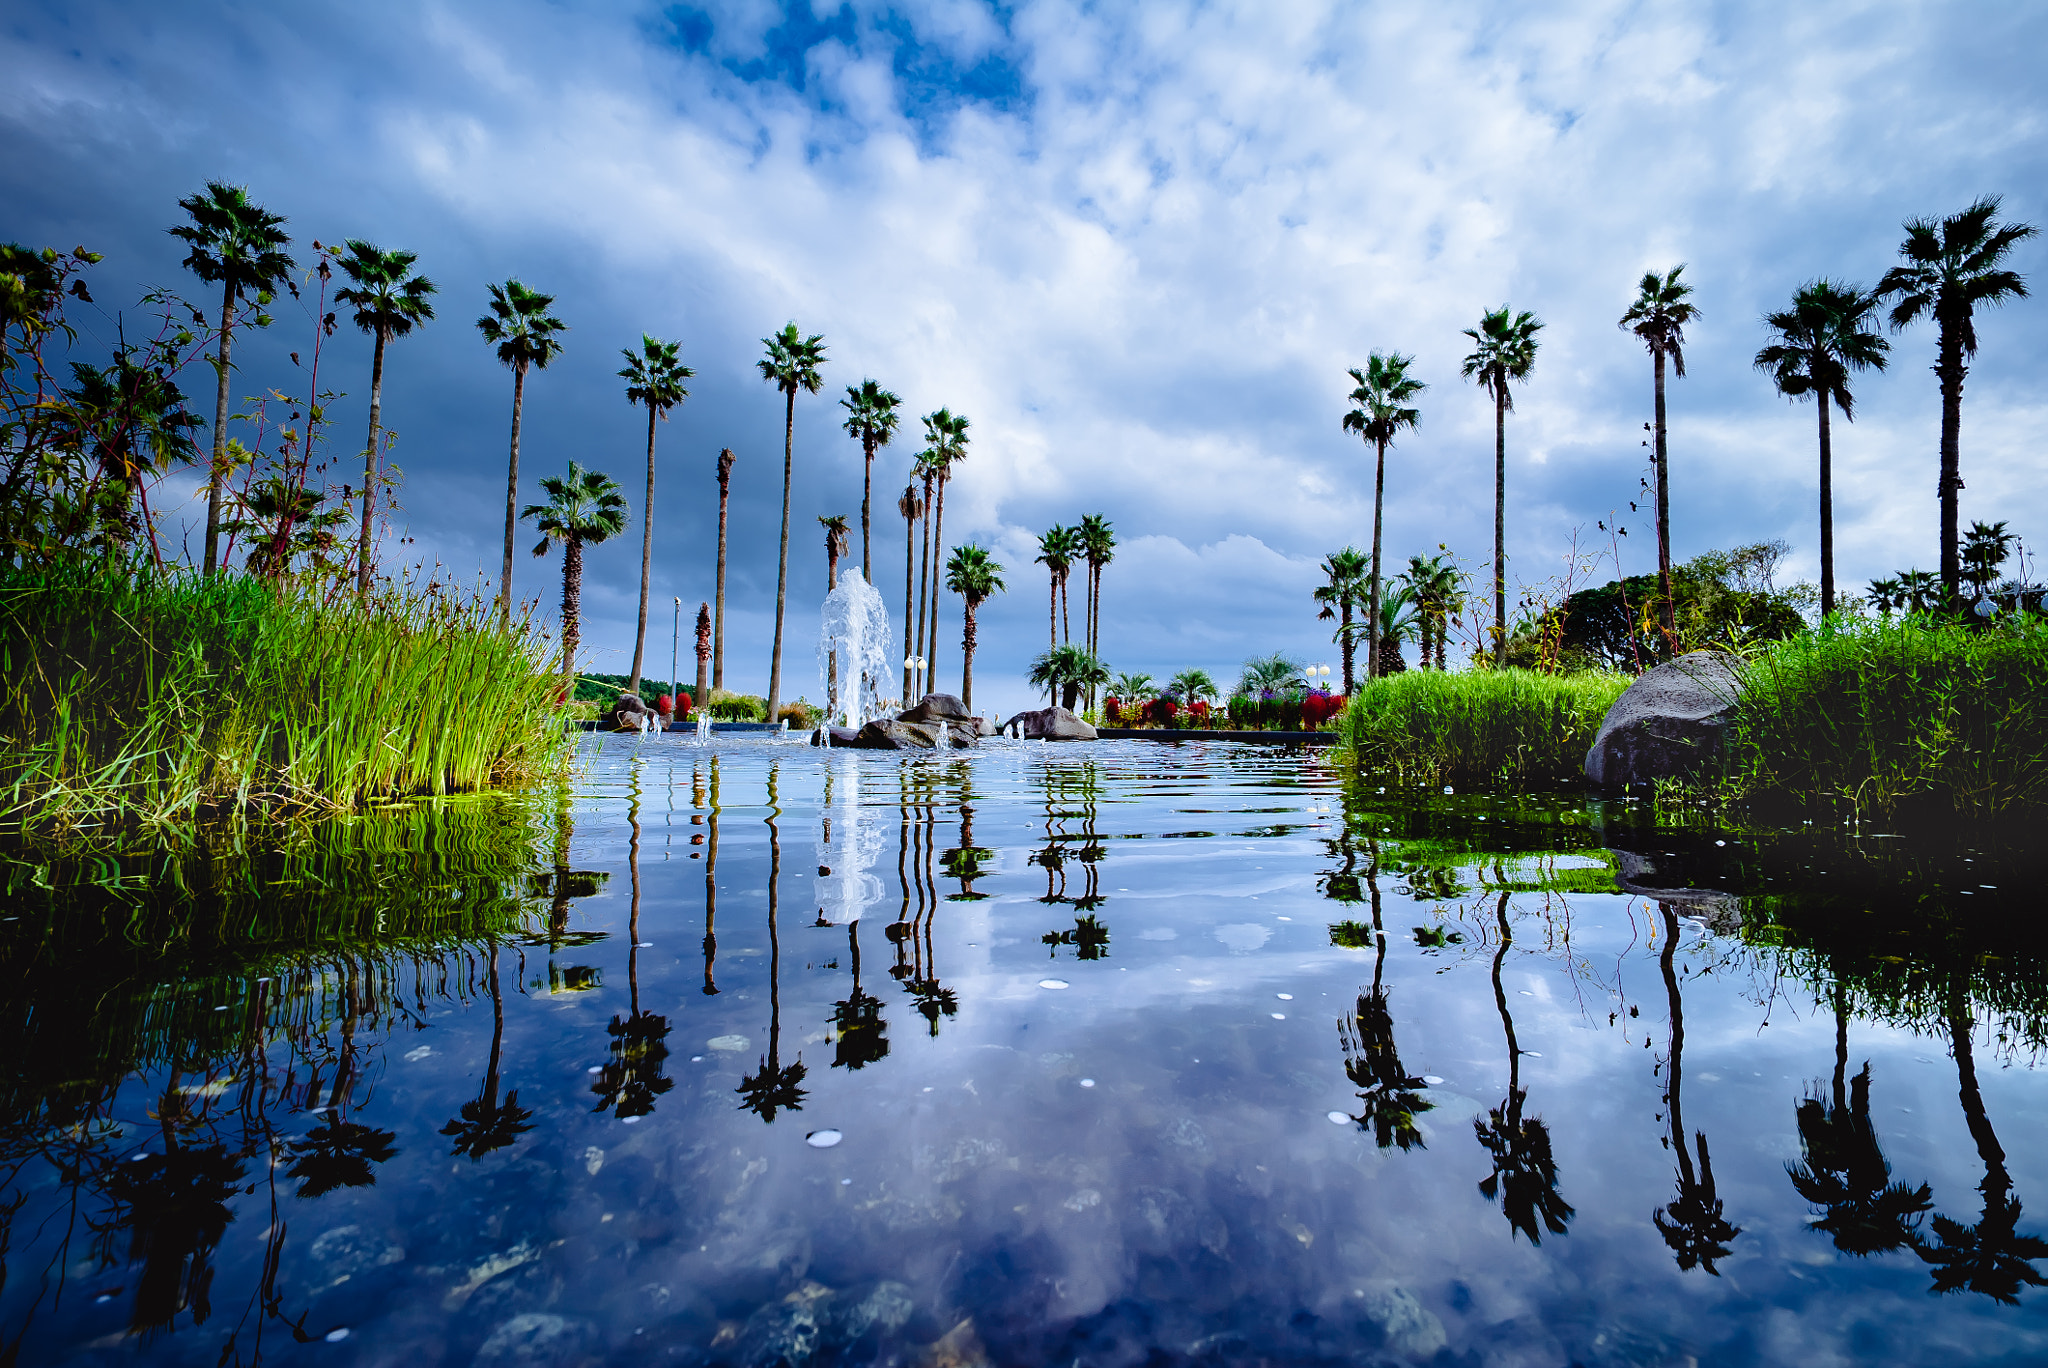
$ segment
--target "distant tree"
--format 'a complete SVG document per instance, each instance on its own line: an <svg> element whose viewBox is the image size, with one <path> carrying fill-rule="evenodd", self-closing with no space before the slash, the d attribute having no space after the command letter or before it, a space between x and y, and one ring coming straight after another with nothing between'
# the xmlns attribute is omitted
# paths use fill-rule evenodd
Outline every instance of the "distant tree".
<svg viewBox="0 0 2048 1368"><path fill-rule="evenodd" d="M872 585L874 578L871 547L870 514L872 469L876 451L892 440L901 418L896 410L902 402L899 396L883 388L874 379L866 379L858 386L848 386L841 405L849 414L843 425L850 436L861 443L864 457L863 499L861 508L863 577Z"/></svg>
<svg viewBox="0 0 2048 1368"><path fill-rule="evenodd" d="M627 365L616 374L629 382L626 393L629 404L645 405L648 415L645 500L643 506L643 549L636 640L629 692L638 694L642 675L651 574L652 516L654 503L656 423L690 395L683 382L695 375L693 369L680 363L678 342L664 342L644 333L640 353L621 349Z"/></svg>
<svg viewBox="0 0 2048 1368"><path fill-rule="evenodd" d="M1617 323L1643 341L1653 360L1654 386L1653 465L1655 480L1655 514L1659 554L1659 574L1665 618L1664 629L1668 640L1676 634L1671 579L1667 423L1665 389L1666 357L1670 358L1676 378L1684 378L1683 329L1699 317L1698 308L1690 302L1692 287L1679 279L1684 267L1682 262L1661 276L1652 270L1641 277L1638 296Z"/></svg>
<svg viewBox="0 0 2048 1368"><path fill-rule="evenodd" d="M931 533L935 554L943 545L943 512L945 492L953 466L966 458L969 441L967 434L970 425L967 416L954 414L944 407L923 418L927 446L936 476L936 494L932 504ZM937 634L939 610L936 588L931 598L927 656L928 688L937 688ZM939 572L935 562L934 577Z"/></svg>
<svg viewBox="0 0 2048 1368"><path fill-rule="evenodd" d="M524 382L529 369L544 369L563 349L558 335L567 327L548 312L555 298L529 289L516 279L510 279L502 286L490 285L490 312L478 318L475 325L487 344L495 345L497 358L512 370L515 378L510 445L500 607L500 625L509 624L513 598L512 584L518 501L518 475Z"/></svg>
<svg viewBox="0 0 2048 1368"><path fill-rule="evenodd" d="M757 364L763 379L775 386L785 397L785 458L776 611L767 713L771 721L779 712L783 633L786 604L790 500L793 466L793 419L795 395L800 391L815 395L823 385L820 370L826 354L822 335L802 336L793 320L782 331L762 340L767 352Z"/></svg>
<svg viewBox="0 0 2048 1368"><path fill-rule="evenodd" d="M1235 694L1256 696L1266 691L1282 691L1304 689L1306 684L1302 674L1303 664L1281 652L1245 660Z"/></svg>
<svg viewBox="0 0 2048 1368"><path fill-rule="evenodd" d="M903 642L905 657L901 698L907 706L914 685L913 668L908 661L914 652L913 603L913 563L916 546L915 529L927 506L914 483L906 486L897 502L897 510L906 522L905 624Z"/></svg>
<svg viewBox="0 0 2048 1368"><path fill-rule="evenodd" d="M1076 550L1076 529L1056 524L1039 537L1040 554L1034 559L1049 569L1049 649L1056 649L1060 643L1059 612L1062 590L1071 569Z"/></svg>
<svg viewBox="0 0 2048 1368"><path fill-rule="evenodd" d="M1049 699L1057 693L1062 707L1073 710L1083 689L1108 683L1109 672L1101 662L1080 647L1068 644L1056 647L1034 660L1027 678L1030 685L1047 689Z"/></svg>
<svg viewBox="0 0 2048 1368"><path fill-rule="evenodd" d="M1427 386L1407 374L1414 358L1396 353L1371 352L1366 369L1348 371L1358 386L1348 396L1355 407L1343 417L1343 430L1357 432L1376 449L1376 466L1368 615L1373 621L1378 619L1382 585L1382 527L1385 453L1401 430L1411 430L1419 424L1419 410L1409 405ZM1379 675L1377 641L1368 648L1368 679ZM1345 664L1346 688L1351 689L1348 651ZM1536 324L1525 314L1531 339ZM1473 375L1473 363L1468 360L1465 374ZM1533 356L1533 339L1526 345Z"/></svg>
<svg viewBox="0 0 2048 1368"><path fill-rule="evenodd" d="M930 600L932 596L932 535L931 516L941 460L934 451L928 448L919 452L914 460L914 471L922 486L919 508L921 531L919 536L917 601L915 619L915 655L922 658L928 655L929 642L927 628L932 618Z"/></svg>
<svg viewBox="0 0 2048 1368"><path fill-rule="evenodd" d="M1197 701L1206 700L1214 701L1218 695L1217 685L1207 671L1197 668L1193 668L1177 673L1170 682L1166 694L1184 705L1190 705Z"/></svg>
<svg viewBox="0 0 2048 1368"><path fill-rule="evenodd" d="M1120 700L1128 702L1149 697L1154 686L1154 681L1148 673L1125 672L1113 676L1106 686L1110 695Z"/></svg>
<svg viewBox="0 0 2048 1368"><path fill-rule="evenodd" d="M1421 642L1422 668L1429 668L1433 646L1436 669L1444 670L1448 618L1459 594L1461 577L1456 565L1446 553L1431 557L1412 555L1400 579L1413 593Z"/></svg>
<svg viewBox="0 0 2048 1368"><path fill-rule="evenodd" d="M1314 590L1314 599L1320 606L1319 620L1339 619L1340 624L1333 638L1340 646L1343 691L1348 696L1355 690L1354 659L1355 637L1350 631L1354 610L1359 607L1369 607L1371 600L1370 563L1364 553L1348 546L1342 550L1328 554L1320 567L1327 582Z"/></svg>
<svg viewBox="0 0 2048 1368"><path fill-rule="evenodd" d="M1964 540L1960 559L1963 580L1971 585L1979 595L1986 593L1997 580L1999 569L2009 557L2017 537L2007 530L2008 524L2002 520L1992 525L1976 520Z"/></svg>
<svg viewBox="0 0 2048 1368"><path fill-rule="evenodd" d="M817 520L825 532L825 548L828 560L828 594L836 589L839 561L848 551L849 531L847 519L842 515L820 516ZM839 715L837 669L837 653L827 656L827 717Z"/></svg>
<svg viewBox="0 0 2048 1368"><path fill-rule="evenodd" d="M715 594L715 611L712 668L712 689L723 688L723 628L725 620L725 587L726 581L728 514L731 472L737 458L729 447L721 450L716 467L719 490L719 521Z"/></svg>
<svg viewBox="0 0 2048 1368"><path fill-rule="evenodd" d="M1081 553L1087 561L1089 572L1085 640L1086 649L1092 654L1100 655L1101 603L1102 571L1114 558L1114 551L1117 544L1112 526L1103 514L1090 514L1082 517L1078 530ZM1091 692L1089 707L1094 707L1094 699Z"/></svg>
<svg viewBox="0 0 2048 1368"><path fill-rule="evenodd" d="M1942 405L1940 456L1941 581L1944 598L1952 603L1959 593L1958 520L1960 412L1966 362L1977 354L1974 311L2028 295L2024 277L2004 265L2014 247L2038 233L2033 225L1997 222L2001 198L1987 195L1960 212L1940 220L1915 219L1905 222L1906 237L1899 248L1903 263L1890 269L1876 287L1877 298L1893 300L1890 324L1897 331L1926 316L1939 327L1937 371Z"/></svg>
<svg viewBox="0 0 2048 1368"><path fill-rule="evenodd" d="M348 239L337 263L350 283L335 293L336 304L354 309L354 323L374 339L368 440L366 444L358 564L358 593L368 594L371 571L371 541L381 419L381 397L386 346L390 340L407 335L415 326L435 317L429 298L437 289L430 280L411 271L418 254L400 250L384 250L362 240Z"/></svg>
<svg viewBox="0 0 2048 1368"><path fill-rule="evenodd" d="M250 321L257 327L269 326L270 317L261 311L280 288L295 290L290 277L296 263L285 250L290 241L283 216L271 213L249 199L246 188L208 181L204 193L187 196L178 203L192 221L166 230L191 246L183 265L203 282L220 284L222 292L217 359L217 404L208 481L203 574L211 576L218 566L222 496L227 474L227 421L229 405L232 340L238 323L237 304L243 296L253 296L259 310Z"/></svg>
<svg viewBox="0 0 2048 1368"><path fill-rule="evenodd" d="M972 669L977 640L976 613L981 604L994 594L1005 590L1001 565L993 560L987 549L971 544L954 548L947 565L946 588L962 597L964 610L962 702L972 712Z"/></svg>
<svg viewBox="0 0 2048 1368"><path fill-rule="evenodd" d="M532 553L537 557L544 555L552 542L561 541L565 549L562 601L563 663L566 700L575 683L574 659L580 635L580 601L584 546L605 542L623 531L629 516L628 504L615 482L601 472L585 470L571 460L565 477L545 477L539 484L549 502L527 506L519 516L534 519L542 537Z"/></svg>

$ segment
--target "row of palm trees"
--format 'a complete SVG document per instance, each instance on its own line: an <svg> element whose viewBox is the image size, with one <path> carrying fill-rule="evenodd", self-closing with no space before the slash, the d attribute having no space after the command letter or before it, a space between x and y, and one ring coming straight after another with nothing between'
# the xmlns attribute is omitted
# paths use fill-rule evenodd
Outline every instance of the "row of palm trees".
<svg viewBox="0 0 2048 1368"><path fill-rule="evenodd" d="M1959 442L1963 382L1977 349L1975 311L2027 296L2026 280L2007 265L2014 248L2038 232L2032 225L1999 221L2000 197L1986 195L1955 215L1907 220L1898 262L1871 289L1824 277L1799 286L1789 307L1764 316L1772 339L1753 359L1787 399L1815 398L1818 418L1821 610L1835 611L1831 410L1853 420L1852 373L1885 369L1891 344L1880 332L1879 311L1889 302L1884 321L1895 332L1923 319L1936 323L1941 407L1939 466L1941 598L1955 604L1963 578L1958 536ZM1675 630L1671 581L1669 460L1666 379L1685 377L1684 332L1700 315L1682 265L1646 273L1617 325L1640 339L1653 361L1653 419L1650 439L1661 608L1667 637ZM1485 312L1476 328L1464 330L1475 346L1461 363L1461 374L1481 387L1493 401L1496 429L1492 647L1497 657L1507 641L1505 562L1505 418L1513 410L1513 390L1533 372L1543 322L1531 313L1504 306ZM1382 575L1380 543L1386 449L1421 420L1413 402L1426 386L1408 374L1412 356L1373 352L1366 367L1348 372L1356 384L1341 425L1375 448L1374 529L1367 595L1368 621L1376 621ZM1377 674L1378 640L1368 637L1368 678Z"/></svg>
<svg viewBox="0 0 2048 1368"><path fill-rule="evenodd" d="M1049 650L1057 651L1063 644L1071 644L1071 620L1069 611L1068 584L1072 570L1078 563L1087 566L1084 590L1084 638L1080 649L1093 658L1100 655L1100 593L1102 569L1113 560L1117 543L1112 526L1104 514L1089 514L1072 526L1056 524L1040 536L1037 563L1045 565L1049 573ZM1088 689L1090 707L1095 702L1093 685Z"/></svg>

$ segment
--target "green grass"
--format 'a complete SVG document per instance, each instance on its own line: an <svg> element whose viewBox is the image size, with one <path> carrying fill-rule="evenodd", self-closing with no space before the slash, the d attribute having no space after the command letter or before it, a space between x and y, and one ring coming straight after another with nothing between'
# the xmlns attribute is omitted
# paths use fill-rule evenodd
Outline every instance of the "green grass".
<svg viewBox="0 0 2048 1368"><path fill-rule="evenodd" d="M1460 672L1412 671L1371 682L1359 689L1337 724L1342 744L1360 769L1405 783L1477 783L1525 787L1548 786L1582 780L1584 756L1607 710L1631 681L1626 675L1593 672L1555 675L1509 669Z"/></svg>
<svg viewBox="0 0 2048 1368"><path fill-rule="evenodd" d="M2026 618L1988 631L1916 621L1831 624L1770 648L1750 660L1730 756L1732 787L1738 794L1848 810L1865 819L1933 813L1980 820L2048 805L2048 624Z"/></svg>
<svg viewBox="0 0 2048 1368"><path fill-rule="evenodd" d="M352 597L335 604L237 575L152 577L80 572L9 573L0 582L0 828L50 835L114 824L161 826L224 810L272 813L348 810L398 796L458 792L529 781L560 770L570 748L557 707L561 680L548 665L546 643L523 622L501 630L489 600L391 588L360 606Z"/></svg>

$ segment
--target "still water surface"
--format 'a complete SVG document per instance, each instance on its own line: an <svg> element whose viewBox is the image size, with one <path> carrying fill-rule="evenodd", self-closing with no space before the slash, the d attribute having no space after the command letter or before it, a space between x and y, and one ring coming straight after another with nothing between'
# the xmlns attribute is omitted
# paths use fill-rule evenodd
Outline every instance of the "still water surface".
<svg viewBox="0 0 2048 1368"><path fill-rule="evenodd" d="M1299 752L1232 746L994 743L973 754L912 757L676 737L592 743L578 788L537 804L494 799L368 816L267 848L12 870L0 936L0 1362L385 1364L1624 1364L2039 1363L2048 1360L2047 1227L2021 1204L2048 1200L2042 939L2030 851L1930 850L1892 834L1660 832L1630 807L1361 787Z"/></svg>

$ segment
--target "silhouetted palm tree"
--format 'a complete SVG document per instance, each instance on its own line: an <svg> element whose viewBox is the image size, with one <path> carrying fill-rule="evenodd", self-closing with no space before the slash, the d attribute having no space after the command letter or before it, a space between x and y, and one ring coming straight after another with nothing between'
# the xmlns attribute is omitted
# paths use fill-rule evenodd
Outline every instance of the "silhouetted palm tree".
<svg viewBox="0 0 2048 1368"><path fill-rule="evenodd" d="M1515 315L1507 304L1483 314L1479 328L1463 330L1478 345L1462 362L1461 375L1478 383L1494 401L1496 424L1496 476L1494 562L1495 616L1491 657L1497 667L1503 661L1507 637L1505 610L1505 414L1512 410L1512 384L1528 378L1539 346L1536 335L1544 325L1528 311Z"/></svg>
<svg viewBox="0 0 2048 1368"><path fill-rule="evenodd" d="M1326 583L1314 590L1315 601L1321 605L1318 615L1320 620L1338 619L1341 624L1333 638L1340 646L1343 691L1348 696L1355 691L1354 657L1356 640L1350 630L1354 609L1371 604L1370 562L1364 553L1348 546L1342 550L1328 554L1320 568L1326 576Z"/></svg>
<svg viewBox="0 0 2048 1368"><path fill-rule="evenodd" d="M1394 353L1371 352L1365 371L1354 369L1348 372L1357 385L1348 397L1355 406L1342 420L1343 430L1356 432L1375 447L1376 459L1374 511L1370 570L1369 617L1377 621L1382 583L1382 529L1385 452L1402 430L1411 430L1419 424L1419 409L1408 406L1427 386L1406 373L1414 358ZM1376 641L1369 644L1367 678L1378 676L1378 647ZM1349 655L1347 650L1346 689L1351 689ZM1472 362L1468 360L1466 374L1473 374Z"/></svg>
<svg viewBox="0 0 2048 1368"><path fill-rule="evenodd" d="M1071 569L1076 543L1075 529L1057 523L1039 537L1040 554L1033 559L1049 569L1049 650L1059 646L1059 610L1062 587Z"/></svg>
<svg viewBox="0 0 2048 1368"><path fill-rule="evenodd" d="M1339 1040L1344 1052L1346 1075L1358 1089L1363 1111L1353 1120L1373 1135L1377 1148L1427 1148L1415 1117L1435 1105L1419 1093L1426 1086L1423 1078L1410 1075L1399 1058L1383 975L1386 944L1382 923L1382 901L1377 879L1379 852L1377 840L1369 840L1366 879L1370 901L1375 960L1372 986L1359 994L1351 1020L1339 1019Z"/></svg>
<svg viewBox="0 0 2048 1368"><path fill-rule="evenodd" d="M712 689L723 688L723 627L725 619L725 598L728 516L731 471L736 458L729 447L721 450L716 466L719 491L719 520L715 598L715 617L713 626Z"/></svg>
<svg viewBox="0 0 2048 1368"><path fill-rule="evenodd" d="M1085 645L1090 654L1100 656L1101 598L1102 573L1105 567L1114 560L1114 551L1117 544L1112 526L1103 514L1090 514L1082 517L1078 530L1081 549L1089 568ZM1089 695L1089 706L1093 708L1095 701L1092 689Z"/></svg>
<svg viewBox="0 0 2048 1368"><path fill-rule="evenodd" d="M1421 637L1422 667L1429 668L1433 646L1436 669L1446 668L1445 654L1447 620L1459 594L1460 574L1447 554L1431 557L1411 556L1401 579L1413 593Z"/></svg>
<svg viewBox="0 0 2048 1368"><path fill-rule="evenodd" d="M1131 702L1149 697L1154 687L1153 678L1148 674L1140 672L1124 672L1114 676L1107 684L1108 691L1113 696L1125 702Z"/></svg>
<svg viewBox="0 0 2048 1368"><path fill-rule="evenodd" d="M1654 386L1653 465L1655 480L1655 515L1659 553L1659 572L1667 650L1675 634L1675 610L1670 571L1669 494L1665 369L1668 355L1676 378L1685 378L1683 327L1697 320L1700 311L1690 301L1692 287L1679 279L1684 267L1682 262L1661 276L1653 270L1642 277L1637 298L1617 323L1621 328L1634 332L1644 343L1653 360Z"/></svg>
<svg viewBox="0 0 2048 1368"><path fill-rule="evenodd" d="M395 1133L345 1119L335 1118L312 1128L304 1139L286 1143L291 1160L286 1173L302 1182L296 1194L299 1198L316 1198L343 1187L365 1187L375 1185L373 1165L387 1161L398 1153Z"/></svg>
<svg viewBox="0 0 2048 1368"><path fill-rule="evenodd" d="M836 1003L832 1023L837 1033L833 1066L857 1070L886 1057L889 1051L889 1042L886 1036L887 1023L881 1014L881 1000L863 990L860 979L861 963L858 935L859 920L847 924L852 977L852 990L848 999Z"/></svg>
<svg viewBox="0 0 2048 1368"><path fill-rule="evenodd" d="M1168 684L1167 694L1187 706L1202 700L1214 701L1218 695L1218 689L1213 679L1205 669L1194 668L1178 672Z"/></svg>
<svg viewBox="0 0 2048 1368"><path fill-rule="evenodd" d="M906 522L905 624L903 640L905 659L900 700L907 708L914 685L913 668L908 662L914 652L913 595L913 565L916 548L915 527L925 513L926 505L915 484L907 485L897 501L897 510Z"/></svg>
<svg viewBox="0 0 2048 1368"><path fill-rule="evenodd" d="M220 1143L194 1147L179 1142L168 1120L169 1108L159 1108L165 1119L163 1152L137 1156L114 1167L105 1187L119 1224L129 1232L129 1260L142 1262L130 1313L131 1334L169 1326L180 1311L190 1310L194 1324L202 1324L210 1317L211 1258L233 1216L228 1203L239 1195L246 1166Z"/></svg>
<svg viewBox="0 0 2048 1368"><path fill-rule="evenodd" d="M640 353L622 349L627 365L616 374L629 382L626 393L629 404L643 404L648 411L646 488L643 509L643 551L635 650L627 692L638 695L641 683L651 576L652 514L654 505L656 432L658 422L690 395L682 381L694 377L693 369L679 363L680 342L664 342L644 333Z"/></svg>
<svg viewBox="0 0 2048 1368"><path fill-rule="evenodd" d="M931 515L940 467L939 457L928 447L914 458L914 472L922 483L922 497L919 504L922 529L920 536L914 654L920 657L928 656L930 643L927 629L932 617L930 600L933 587ZM907 691L904 702L911 702Z"/></svg>
<svg viewBox="0 0 2048 1368"><path fill-rule="evenodd" d="M371 533L381 419L381 396L386 345L390 340L407 335L415 326L436 316L427 298L437 290L428 278L411 273L418 254L400 250L386 251L361 240L349 239L337 262L351 283L334 294L337 304L354 308L355 325L374 338L369 427L365 456L363 503L358 554L358 593L367 595L370 577Z"/></svg>
<svg viewBox="0 0 2048 1368"><path fill-rule="evenodd" d="M715 921L717 885L716 880L716 865L718 854L720 810L720 770L718 757L714 752L709 761L708 811L706 822L708 831L705 861L705 932L702 945L704 958L704 995L711 996L719 992L714 979L716 948Z"/></svg>
<svg viewBox="0 0 2048 1368"><path fill-rule="evenodd" d="M1109 675L1106 667L1080 647L1064 644L1034 660L1027 678L1031 686L1047 688L1049 701L1057 693L1062 707L1072 711L1083 689L1107 683Z"/></svg>
<svg viewBox="0 0 2048 1368"><path fill-rule="evenodd" d="M641 1012L638 994L637 961L641 888L638 861L641 832L639 817L639 770L634 769L629 802L629 867L631 878L631 899L629 915L629 973L630 1007L628 1016L613 1015L607 1029L610 1040L609 1056L591 1090L600 1098L593 1112L613 1111L620 1119L651 1114L657 1097L673 1089L674 1081L662 1074L668 1051L665 1041L671 1029L664 1015Z"/></svg>
<svg viewBox="0 0 2048 1368"><path fill-rule="evenodd" d="M826 358L822 335L802 336L793 320L780 332L762 340L767 352L757 364L763 378L774 386L785 396L785 460L775 628L767 709L768 719L773 724L780 707L781 659L787 583L790 496L793 465L793 425L794 399L799 390L816 395L823 383L819 368Z"/></svg>
<svg viewBox="0 0 2048 1368"><path fill-rule="evenodd" d="M1876 287L1877 298L1895 300L1889 321L1896 331L1923 317L1932 318L1939 330L1937 365L1942 405L1940 456L1941 581L1945 598L1953 602L1959 590L1958 521L1960 409L1967 362L1977 352L1974 311L2028 295L2024 277L2003 265L2014 247L2038 232L2032 225L1997 222L2001 197L1986 195L1960 212L1940 220L1908 219L1900 252L1903 263L1890 269Z"/></svg>
<svg viewBox="0 0 2048 1368"><path fill-rule="evenodd" d="M562 608L564 702L574 698L574 658L580 635L580 597L583 547L604 542L624 530L628 515L627 503L614 481L600 472L585 470L570 460L566 477L547 477L539 483L550 502L528 506L519 516L533 519L543 536L532 552L537 557L545 554L551 542L561 541L565 548Z"/></svg>
<svg viewBox="0 0 2048 1368"><path fill-rule="evenodd" d="M1682 1058L1684 1035L1681 994L1674 963L1679 931L1676 913L1667 904L1661 905L1666 939L1659 959L1667 990L1670 1030L1666 1099L1670 1130L1670 1143L1678 1164L1678 1197L1653 1215L1653 1221L1684 1272L1698 1266L1718 1277L1714 1262L1729 1255L1728 1245L1741 1231L1723 1218L1723 1203L1717 1196L1706 1135L1697 1131L1698 1165L1695 1169L1682 1118Z"/></svg>
<svg viewBox="0 0 2048 1368"><path fill-rule="evenodd" d="M166 230L191 246L183 265L203 282L220 284L222 293L217 360L217 404L208 481L203 573L210 576L217 566L223 489L227 475L227 432L233 335L237 325L236 306L244 295L255 297L259 310L252 320L258 327L267 326L271 319L260 311L279 288L293 288L290 278L296 264L285 250L291 239L282 229L287 220L250 201L246 188L208 181L204 193L187 196L178 203L192 221Z"/></svg>
<svg viewBox="0 0 2048 1368"><path fill-rule="evenodd" d="M923 418L928 449L937 477L936 494L932 503L931 537L935 551L943 546L943 513L945 492L953 466L964 459L967 455L969 419L942 408ZM926 638L928 649L921 653L927 656L927 690L937 690L937 639L939 600L935 585L930 607L930 629ZM934 579L939 570L934 563Z"/></svg>
<svg viewBox="0 0 2048 1368"><path fill-rule="evenodd" d="M497 945L486 945L488 984L493 1006L494 1027L486 1075L478 1098L462 1103L458 1117L449 1121L439 1133L454 1139L451 1155L466 1155L476 1162L488 1153L514 1143L518 1135L532 1129L533 1111L518 1106L516 1089L508 1091L501 1104L498 1094L504 1019L502 997L497 962Z"/></svg>
<svg viewBox="0 0 2048 1368"><path fill-rule="evenodd" d="M838 563L848 550L849 530L847 520L843 515L818 516L818 522L825 532L825 548L828 560L828 593L836 589ZM827 655L828 676L827 683L827 719L839 715L837 669L837 652Z"/></svg>
<svg viewBox="0 0 2048 1368"><path fill-rule="evenodd" d="M779 847L777 769L771 765L768 782L768 816L765 820L770 834L770 867L768 885L768 919L771 977L770 989L771 1015L768 1050L755 1073L744 1076L736 1091L742 1096L742 1108L753 1111L769 1124L780 1110L799 1110L806 1094L801 1084L806 1072L800 1057L786 1068L779 1063L779 938L777 920L780 851Z"/></svg>
<svg viewBox="0 0 2048 1368"><path fill-rule="evenodd" d="M962 703L972 712L973 661L977 643L977 610L987 598L1006 589L1001 565L993 560L986 548L971 544L955 548L948 562L946 587L962 597L964 621Z"/></svg>
<svg viewBox="0 0 2048 1368"><path fill-rule="evenodd" d="M1789 398L1814 395L1818 412L1821 610L1824 615L1834 612L1836 604L1833 552L1831 407L1839 407L1845 421L1853 421L1853 396L1847 385L1850 372L1885 368L1890 345L1871 325L1878 301L1874 294L1823 278L1799 287L1790 309L1768 314L1764 320L1777 339L1757 352L1754 365L1772 375L1775 388Z"/></svg>
<svg viewBox="0 0 2048 1368"><path fill-rule="evenodd" d="M563 349L558 334L568 329L561 321L548 313L555 296L535 292L513 278L502 285L490 285L490 312L476 320L476 326L486 343L495 345L498 359L512 369L515 378L508 471L507 498L500 608L501 625L509 623L513 600L512 583L518 500L518 476L524 383L529 369L544 369Z"/></svg>
<svg viewBox="0 0 2048 1368"><path fill-rule="evenodd" d="M858 386L848 386L842 406L849 414L843 425L849 435L861 442L864 456L863 498L861 508L862 532L862 573L871 585L874 581L870 534L870 513L872 466L876 451L891 442L901 419L896 410L902 401L898 395L884 389L874 379L866 379Z"/></svg>
<svg viewBox="0 0 2048 1368"><path fill-rule="evenodd" d="M1558 1174L1546 1125L1541 1119L1522 1115L1527 1093L1519 1084L1519 1051L1501 977L1501 966L1513 940L1505 910L1510 893L1501 891L1496 911L1500 941L1493 962L1492 976L1497 1008L1503 1023L1508 1050L1510 1077L1507 1097L1482 1120L1474 1118L1475 1134L1492 1159L1492 1173L1477 1186L1489 1200L1499 1199L1510 1227L1540 1245L1541 1228L1554 1235L1566 1233L1575 1209L1556 1192Z"/></svg>

